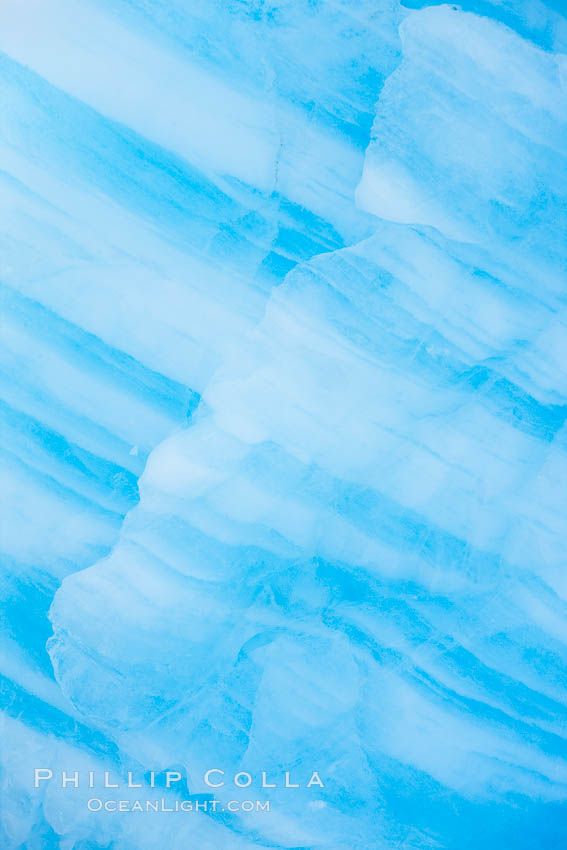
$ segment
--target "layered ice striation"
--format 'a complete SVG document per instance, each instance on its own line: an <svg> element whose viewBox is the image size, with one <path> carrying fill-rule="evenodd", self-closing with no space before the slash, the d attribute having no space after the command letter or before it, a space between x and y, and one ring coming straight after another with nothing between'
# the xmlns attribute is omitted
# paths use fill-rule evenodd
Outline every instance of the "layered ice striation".
<svg viewBox="0 0 567 850"><path fill-rule="evenodd" d="M567 171L566 25L560 10L536 2L405 8L394 2L96 3L32 4L37 26L31 38L19 3L8 3L2 36L4 199L10 215L3 240L5 476L7 498L2 655L4 718L2 838L6 847L257 848L541 850L563 845L567 790L566 600L564 569L567 384L565 283ZM182 769L192 794L204 793L203 771L222 766L230 782L215 791L219 801L270 797L271 812L108 816L87 812L88 789L29 788L36 762L56 770ZM268 775L276 789L234 788L229 778L239 771ZM315 769L325 787L305 787ZM285 789L285 771L302 787Z"/></svg>

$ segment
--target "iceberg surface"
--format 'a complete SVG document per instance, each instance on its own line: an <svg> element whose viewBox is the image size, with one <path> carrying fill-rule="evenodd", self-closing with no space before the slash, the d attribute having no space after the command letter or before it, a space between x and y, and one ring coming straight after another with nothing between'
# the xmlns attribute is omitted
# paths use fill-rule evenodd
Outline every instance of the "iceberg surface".
<svg viewBox="0 0 567 850"><path fill-rule="evenodd" d="M567 519L566 397L567 23L558 4L469 2L459 6L393 2L102 2L7 3L0 45L5 112L0 133L6 226L2 237L4 500L1 643L3 715L1 840L6 848L258 848L540 850L563 846L567 795L567 587L564 574ZM173 811L181 786L162 789L168 811L96 812L87 801L155 796L149 771L171 771L194 800L212 797L209 770L216 769L215 810ZM109 772L121 790L91 788L84 777ZM258 798L271 808L249 811L244 803ZM81 777L62 788L61 770ZM36 767L54 778L33 784ZM142 790L122 786L140 776Z"/></svg>

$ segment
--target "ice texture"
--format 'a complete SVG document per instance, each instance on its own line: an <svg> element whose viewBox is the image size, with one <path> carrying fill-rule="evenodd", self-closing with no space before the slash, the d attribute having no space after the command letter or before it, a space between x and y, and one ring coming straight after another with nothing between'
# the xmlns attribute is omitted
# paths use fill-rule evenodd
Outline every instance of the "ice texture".
<svg viewBox="0 0 567 850"><path fill-rule="evenodd" d="M5 0L0 30L2 254L2 615L0 619L2 848L251 850L255 848L350 850L550 850L564 846L567 808L567 587L564 543L567 532L567 95L567 22L560 2L472 0L459 6L389 0L233 0L117 0ZM181 771L192 795L208 793L203 771L221 766L229 781L214 793L219 801L270 798L271 812L110 814L88 812L89 788L33 787L33 767L143 775L148 769ZM230 779L241 770L255 777L253 788L235 788ZM256 781L264 771L277 788L263 791ZM315 769L325 787L305 787ZM300 788L285 788L285 771Z"/></svg>

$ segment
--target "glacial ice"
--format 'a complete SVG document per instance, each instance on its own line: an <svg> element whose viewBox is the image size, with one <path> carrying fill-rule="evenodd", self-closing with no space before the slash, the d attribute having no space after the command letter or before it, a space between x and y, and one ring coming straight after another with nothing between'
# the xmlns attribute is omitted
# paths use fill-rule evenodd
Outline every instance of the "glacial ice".
<svg viewBox="0 0 567 850"><path fill-rule="evenodd" d="M562 845L567 791L564 539L567 521L565 285L567 172L565 20L558 4L475 2L438 6L389 0L112 3L69 0L21 5L9 0L0 39L4 230L2 240L4 481L2 662L2 846L9 848L256 848L543 850ZM183 769L192 795L208 792L202 774L212 766L271 778L271 813L106 815L87 811L88 788L32 787L35 767L103 772ZM220 801L269 796L258 787L237 789L230 781L215 793ZM315 769L326 787L304 787ZM285 789L286 770L302 787Z"/></svg>

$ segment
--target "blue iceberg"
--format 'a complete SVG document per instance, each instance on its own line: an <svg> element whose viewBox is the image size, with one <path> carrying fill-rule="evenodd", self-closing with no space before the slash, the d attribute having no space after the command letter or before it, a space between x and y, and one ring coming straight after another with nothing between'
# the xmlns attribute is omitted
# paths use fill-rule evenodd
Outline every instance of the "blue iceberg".
<svg viewBox="0 0 567 850"><path fill-rule="evenodd" d="M567 19L559 2L471 0L459 6L389 0L237 0L230 2L33 0L24 8L10 0L0 38L2 193L6 224L2 235L3 599L0 638L2 715L0 844L5 848L301 850L546 850L563 846L567 808L567 589L564 552L567 533Z"/></svg>

